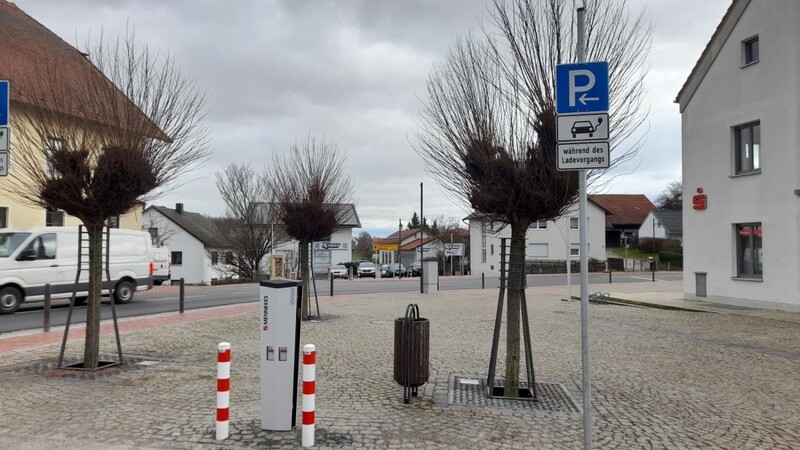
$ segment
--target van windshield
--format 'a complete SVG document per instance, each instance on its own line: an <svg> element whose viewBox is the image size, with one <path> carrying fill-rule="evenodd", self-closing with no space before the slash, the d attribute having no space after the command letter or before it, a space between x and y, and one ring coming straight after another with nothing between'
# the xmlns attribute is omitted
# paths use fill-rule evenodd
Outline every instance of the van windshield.
<svg viewBox="0 0 800 450"><path fill-rule="evenodd" d="M19 232L17 233L0 233L0 258L9 257L30 235L30 233L23 233Z"/></svg>

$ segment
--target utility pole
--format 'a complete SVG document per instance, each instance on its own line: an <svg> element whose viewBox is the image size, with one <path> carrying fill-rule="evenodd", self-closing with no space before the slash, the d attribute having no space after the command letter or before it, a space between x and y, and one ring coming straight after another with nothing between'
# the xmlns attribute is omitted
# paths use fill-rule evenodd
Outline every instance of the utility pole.
<svg viewBox="0 0 800 450"><path fill-rule="evenodd" d="M402 218L399 219L398 240L397 261L397 273L399 279L400 277L400 265L401 255L400 250L401 252L402 232Z"/></svg>
<svg viewBox="0 0 800 450"><path fill-rule="evenodd" d="M422 262L424 259L424 247L425 221L425 217L423 211L423 184L421 181L420 186L420 210L421 224L420 243L419 247L420 257L420 293L423 293L423 275L422 273L424 269Z"/></svg>

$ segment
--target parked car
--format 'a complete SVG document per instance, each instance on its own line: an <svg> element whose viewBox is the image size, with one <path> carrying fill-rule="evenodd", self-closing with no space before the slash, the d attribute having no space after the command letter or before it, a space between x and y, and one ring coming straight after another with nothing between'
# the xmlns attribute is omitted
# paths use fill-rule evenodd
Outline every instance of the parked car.
<svg viewBox="0 0 800 450"><path fill-rule="evenodd" d="M335 278L340 278L347 279L348 277L348 268L341 264L337 264L332 267L330 272L332 277Z"/></svg>
<svg viewBox="0 0 800 450"><path fill-rule="evenodd" d="M384 266L382 270L382 276L386 277L403 276L408 276L408 273L406 267L400 263L392 263Z"/></svg>
<svg viewBox="0 0 800 450"><path fill-rule="evenodd" d="M152 258L154 267L153 270L153 280L154 284L162 285L166 285L170 283L171 275L171 260L170 262L171 254L169 248L162 246L152 248Z"/></svg>
<svg viewBox="0 0 800 450"><path fill-rule="evenodd" d="M376 267L374 263L367 261L363 261L359 263L357 271L357 277L360 278L368 277L375 278L376 276Z"/></svg>
<svg viewBox="0 0 800 450"><path fill-rule="evenodd" d="M45 227L28 231L0 230L0 314L13 314L24 301L43 300L45 284L51 284L51 298L70 298L73 292L78 266L79 236L77 227ZM136 291L151 289L154 264L149 233L131 230L111 229L110 234L110 259L108 267L116 303L130 303ZM76 299L88 297L88 271L84 265L77 286ZM105 288L102 295L110 295L109 289Z"/></svg>
<svg viewBox="0 0 800 450"><path fill-rule="evenodd" d="M410 263L408 270L409 275L412 276L420 276L422 271L422 263L419 261L415 261Z"/></svg>

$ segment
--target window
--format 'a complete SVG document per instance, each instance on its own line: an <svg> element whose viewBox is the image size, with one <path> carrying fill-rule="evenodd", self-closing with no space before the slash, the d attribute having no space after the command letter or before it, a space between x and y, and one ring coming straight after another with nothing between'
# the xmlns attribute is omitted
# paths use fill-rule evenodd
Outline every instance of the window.
<svg viewBox="0 0 800 450"><path fill-rule="evenodd" d="M549 254L548 244L544 243L532 243L528 245L527 250L526 259L548 258Z"/></svg>
<svg viewBox="0 0 800 450"><path fill-rule="evenodd" d="M748 224L735 224L736 240L737 277L742 278L748 278L761 279L763 275L762 246L762 230L761 223L752 223Z"/></svg>
<svg viewBox="0 0 800 450"><path fill-rule="evenodd" d="M211 264L214 265L218 265L218 252L216 251L212 251L211 254Z"/></svg>
<svg viewBox="0 0 800 450"><path fill-rule="evenodd" d="M484 247L482 250L482 263L486 263L487 261L486 249Z"/></svg>
<svg viewBox="0 0 800 450"><path fill-rule="evenodd" d="M570 257L580 257L580 248L579 244L571 244L570 251Z"/></svg>
<svg viewBox="0 0 800 450"><path fill-rule="evenodd" d="M107 226L110 228L119 228L120 218L120 216L112 216L114 217L110 217L107 221Z"/></svg>
<svg viewBox="0 0 800 450"><path fill-rule="evenodd" d="M8 228L8 207L0 207L0 229L4 228Z"/></svg>
<svg viewBox="0 0 800 450"><path fill-rule="evenodd" d="M569 218L570 230L578 230L579 228L579 218L577 217L571 217Z"/></svg>
<svg viewBox="0 0 800 450"><path fill-rule="evenodd" d="M45 226L64 226L64 218L65 214L64 211L56 210L46 210Z"/></svg>
<svg viewBox="0 0 800 450"><path fill-rule="evenodd" d="M747 40L743 41L743 65L747 65L755 63L759 61L759 40L758 35Z"/></svg>
<svg viewBox="0 0 800 450"><path fill-rule="evenodd" d="M539 220L530 224L529 228L532 229L538 229L543 230L547 229L547 220Z"/></svg>
<svg viewBox="0 0 800 450"><path fill-rule="evenodd" d="M50 259L55 259L56 255L56 236L53 232L52 233L44 234L34 239L23 251L23 255L27 254L31 256L31 259L39 260Z"/></svg>
<svg viewBox="0 0 800 450"><path fill-rule="evenodd" d="M735 148L735 173L740 174L760 172L760 121L734 128Z"/></svg>
<svg viewBox="0 0 800 450"><path fill-rule="evenodd" d="M225 264L229 265L233 264L233 255L231 251L226 251L224 255L224 258Z"/></svg>
<svg viewBox="0 0 800 450"><path fill-rule="evenodd" d="M181 265L182 263L182 252L177 251L173 251L172 253L171 251L171 264L174 265Z"/></svg>
<svg viewBox="0 0 800 450"><path fill-rule="evenodd" d="M490 254L493 255L494 255L494 244L491 244L490 247Z"/></svg>
<svg viewBox="0 0 800 450"><path fill-rule="evenodd" d="M54 173L55 169L53 163L53 158L55 153L65 148L65 141L64 139L49 137L45 143L45 170L50 173L51 177Z"/></svg>

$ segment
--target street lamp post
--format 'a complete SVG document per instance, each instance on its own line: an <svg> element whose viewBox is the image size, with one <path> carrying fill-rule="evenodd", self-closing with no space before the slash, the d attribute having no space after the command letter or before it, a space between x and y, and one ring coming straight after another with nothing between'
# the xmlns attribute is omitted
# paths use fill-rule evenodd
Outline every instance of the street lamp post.
<svg viewBox="0 0 800 450"><path fill-rule="evenodd" d="M401 256L400 250L402 237L401 239L402 233L402 218L399 219L398 239L397 262L397 266L398 278L402 278L402 274L400 270Z"/></svg>

